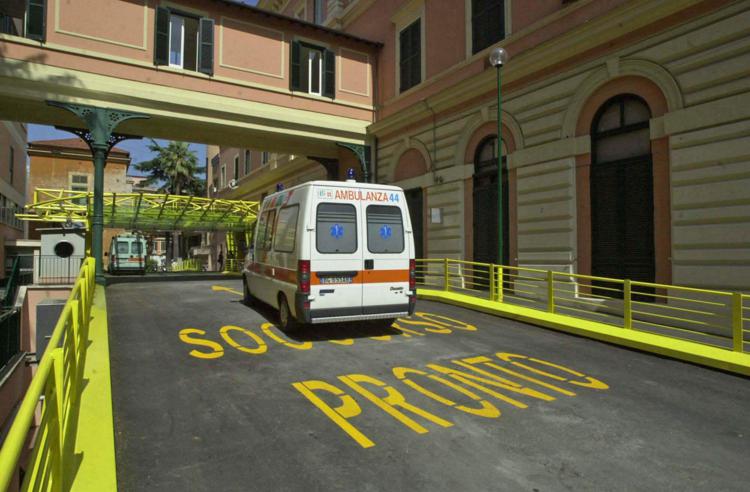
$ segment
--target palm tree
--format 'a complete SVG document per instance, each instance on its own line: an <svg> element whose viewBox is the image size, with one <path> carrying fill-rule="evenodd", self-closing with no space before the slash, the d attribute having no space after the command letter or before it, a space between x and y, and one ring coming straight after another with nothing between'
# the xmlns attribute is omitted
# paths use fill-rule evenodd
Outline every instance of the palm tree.
<svg viewBox="0 0 750 492"><path fill-rule="evenodd" d="M135 168L139 171L146 173L150 176L143 182L144 186L158 185L161 192L175 194L203 195L205 190L205 181L196 175L205 173L206 168L198 165L198 158L194 151L190 150L188 143L171 141L166 146L162 146L152 138L149 150L158 154L153 159L136 164Z"/></svg>
<svg viewBox="0 0 750 492"><path fill-rule="evenodd" d="M206 168L198 165L198 158L194 151L190 150L188 143L171 141L164 147L152 139L148 149L156 154L156 157L148 161L141 162L135 165L136 170L146 173L148 177L143 181L143 186L157 185L159 191L169 194L203 196L205 192L205 181L197 176L206 172ZM172 255L171 234L167 232L167 259L171 260Z"/></svg>

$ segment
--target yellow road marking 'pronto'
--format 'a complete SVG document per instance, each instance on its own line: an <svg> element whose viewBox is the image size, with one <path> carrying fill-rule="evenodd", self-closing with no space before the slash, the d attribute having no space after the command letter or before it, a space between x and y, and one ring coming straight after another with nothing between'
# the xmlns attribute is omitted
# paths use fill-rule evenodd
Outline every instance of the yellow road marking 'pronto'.
<svg viewBox="0 0 750 492"><path fill-rule="evenodd" d="M497 352L497 360L485 356L469 357L451 362L476 374L437 364L426 364L427 369L431 371L405 367L394 367L392 372L397 381L438 403L465 413L492 419L500 417L502 412L496 405L480 396L466 386L491 396L495 399L520 409L528 408L527 404L506 395L497 390L509 391L520 397L527 397L548 402L555 401L555 397L508 379L506 374L516 374L520 379L571 397L577 395L564 388L537 379L536 375L555 381L595 390L605 390L610 387L600 380L565 366L540 359L517 354ZM429 422L440 427L452 427L454 423L407 401L407 396L383 380L364 374L348 374L337 378L357 394L414 432L424 435L430 431L423 423ZM373 447L376 443L356 427L351 420L363 413L353 394L348 394L342 388L320 379L292 383L294 388L363 448ZM413 381L415 375L429 382L436 383L446 389L468 397L479 406L458 405L448 397ZM527 376L499 365L505 363L532 372L535 376ZM335 408L326 403L332 394L341 401L341 405ZM565 377L534 367L540 365L564 373ZM515 359L523 359L531 364L515 362ZM486 368L497 369L501 374L490 372ZM328 393L325 399L318 395ZM417 417L427 422L417 421Z"/></svg>

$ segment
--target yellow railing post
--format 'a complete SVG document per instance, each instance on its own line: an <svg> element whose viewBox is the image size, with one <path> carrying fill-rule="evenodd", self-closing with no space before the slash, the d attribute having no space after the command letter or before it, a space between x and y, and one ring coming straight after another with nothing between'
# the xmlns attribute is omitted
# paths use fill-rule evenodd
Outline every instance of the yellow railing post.
<svg viewBox="0 0 750 492"><path fill-rule="evenodd" d="M548 269L547 274L547 310L550 314L555 312L554 287L554 272Z"/></svg>
<svg viewBox="0 0 750 492"><path fill-rule="evenodd" d="M445 291L449 291L449 260L448 258L444 258L444 286L443 286Z"/></svg>
<svg viewBox="0 0 750 492"><path fill-rule="evenodd" d="M52 392L54 395L54 420L56 425L54 442L56 444L53 455L54 464L55 486L52 490L62 490L64 462L65 442L65 436L66 426L64 420L65 411L64 404L64 397L65 393L63 360L64 354L63 348L59 347L48 353L52 360Z"/></svg>
<svg viewBox="0 0 750 492"><path fill-rule="evenodd" d="M732 294L732 328L733 350L737 352L744 352L743 327L743 309L742 294L736 292Z"/></svg>
<svg viewBox="0 0 750 492"><path fill-rule="evenodd" d="M504 283L503 278L504 274L503 265L497 265L496 279L497 283L496 294L498 302L504 302Z"/></svg>
<svg viewBox="0 0 750 492"><path fill-rule="evenodd" d="M632 329L632 305L631 284L631 280L625 278L624 282L623 293L624 300L623 301L623 308L624 328L628 329Z"/></svg>
<svg viewBox="0 0 750 492"><path fill-rule="evenodd" d="M495 264L490 264L488 272L489 288L489 300L494 301L495 299L495 281L496 283L495 274Z"/></svg>

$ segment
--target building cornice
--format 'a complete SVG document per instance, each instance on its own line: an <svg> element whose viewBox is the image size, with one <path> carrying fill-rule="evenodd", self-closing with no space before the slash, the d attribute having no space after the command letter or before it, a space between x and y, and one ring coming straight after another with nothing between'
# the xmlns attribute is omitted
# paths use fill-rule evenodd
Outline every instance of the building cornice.
<svg viewBox="0 0 750 492"><path fill-rule="evenodd" d="M30 143L27 153L30 157L48 157L82 161L92 161L93 158L91 153L84 150L70 149L62 149L58 147L32 147ZM107 159L107 164L122 164L129 166L131 159L128 157L120 157L124 154L118 153L110 153Z"/></svg>

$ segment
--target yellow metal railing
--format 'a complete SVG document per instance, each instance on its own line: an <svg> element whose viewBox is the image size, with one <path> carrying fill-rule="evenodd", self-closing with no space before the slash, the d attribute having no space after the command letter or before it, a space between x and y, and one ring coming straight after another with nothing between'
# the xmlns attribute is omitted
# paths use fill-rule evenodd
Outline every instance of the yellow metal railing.
<svg viewBox="0 0 750 492"><path fill-rule="evenodd" d="M227 272L238 273L242 272L244 264L244 260L240 259L235 259L231 258L226 260L223 266L223 272Z"/></svg>
<svg viewBox="0 0 750 492"><path fill-rule="evenodd" d="M203 263L198 259L182 259L174 261L169 267L169 270L173 272L197 272L202 271Z"/></svg>
<svg viewBox="0 0 750 492"><path fill-rule="evenodd" d="M419 259L416 270L418 287L462 293L490 300L598 322L620 328L644 331L740 352L749 352L745 345L750 343L750 295L730 292L583 275L557 271L482 263L450 259Z"/></svg>
<svg viewBox="0 0 750 492"><path fill-rule="evenodd" d="M63 490L69 487L70 474L65 471L72 468L73 447L77 424L78 406L83 384L83 368L86 355L90 313L93 298L95 265L93 258L87 258L84 262L33 378L7 435L0 453L0 490L6 490L19 465L19 460L32 427L36 411L40 409L40 418L34 439L32 452L26 467L22 490Z"/></svg>

